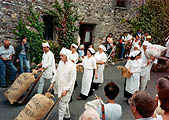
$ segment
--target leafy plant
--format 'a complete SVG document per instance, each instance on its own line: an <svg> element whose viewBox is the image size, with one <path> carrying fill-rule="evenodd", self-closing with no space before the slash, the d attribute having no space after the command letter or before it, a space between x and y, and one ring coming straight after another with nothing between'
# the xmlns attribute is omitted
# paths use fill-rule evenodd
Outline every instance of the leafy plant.
<svg viewBox="0 0 169 120"><path fill-rule="evenodd" d="M77 13L77 8L76 8L71 0L63 0L63 4L59 3L58 0L56 0L54 5L52 7L54 8L52 9L47 10L47 14L53 16L54 20L54 24L56 27L56 33L58 37L57 41L58 41L59 46L58 47L58 51L55 52L59 52L62 47L70 48L70 45L77 42L74 35L78 30L76 23L77 22L79 17ZM59 53L55 53L58 55L59 55ZM59 58L58 56L57 58Z"/></svg>
<svg viewBox="0 0 169 120"><path fill-rule="evenodd" d="M164 45L165 41L164 43L165 38L169 35L169 13L167 5L165 5L162 1L158 0L148 0L145 5L144 5L139 8L138 9L139 14L135 17L132 19L128 21L132 26L133 31L137 32L136 31L141 28L144 32L147 32L153 37L152 42Z"/></svg>

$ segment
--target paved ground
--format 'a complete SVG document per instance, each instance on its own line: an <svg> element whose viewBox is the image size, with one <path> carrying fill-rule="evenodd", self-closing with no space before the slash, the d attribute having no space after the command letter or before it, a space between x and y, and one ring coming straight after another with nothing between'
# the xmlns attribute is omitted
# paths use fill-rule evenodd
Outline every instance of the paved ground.
<svg viewBox="0 0 169 120"><path fill-rule="evenodd" d="M120 88L120 93L116 99L116 102L120 104L122 106L122 110L123 114L121 120L134 120L134 119L131 113L129 105L125 102L125 98L123 96L124 84L124 80L121 76L119 71L117 70L115 66L119 65L119 64L121 65L124 63L119 63L114 66L110 65L108 65L106 66L104 75L105 77L105 81L104 85L99 88L100 89L96 91L96 94L101 97L102 97L103 100L106 101L103 91L103 86L107 83L111 81L115 82ZM24 107L24 105L10 105L3 95L3 91L5 90L0 88L0 120L13 120L17 115ZM77 87L73 95L73 100L71 104L70 103L71 114L72 120L78 120L78 118L80 115L84 110L84 105L87 101L94 100L94 96L89 97L87 100L83 101L77 101L76 98L79 95L80 89L81 88ZM168 73L151 73L151 81L148 82L148 86L146 91L148 92L153 96L155 96L156 92L155 87L157 79L166 74ZM51 115L49 119L50 120L57 120L57 106L56 106ZM81 86L81 83L82 73L78 73L77 79L78 81L79 86Z"/></svg>

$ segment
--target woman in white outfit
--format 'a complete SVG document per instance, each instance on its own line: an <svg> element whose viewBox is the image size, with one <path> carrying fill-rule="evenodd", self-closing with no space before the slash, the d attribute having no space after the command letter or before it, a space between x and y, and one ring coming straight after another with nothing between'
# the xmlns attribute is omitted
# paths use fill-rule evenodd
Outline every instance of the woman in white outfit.
<svg viewBox="0 0 169 120"><path fill-rule="evenodd" d="M78 57L79 59L77 51L78 47L76 44L72 44L70 49L71 51L71 53L69 58L75 65L78 61Z"/></svg>
<svg viewBox="0 0 169 120"><path fill-rule="evenodd" d="M99 84L102 84L104 82L104 78L103 71L104 73L105 62L107 61L107 57L105 53L103 52L107 50L106 49L104 45L100 45L99 47L99 51L97 52L96 53L94 56L96 60L96 62L98 66L97 65L97 70L98 78L96 78L98 79L94 78L93 83L93 89L98 89Z"/></svg>
<svg viewBox="0 0 169 120"><path fill-rule="evenodd" d="M81 89L80 96L77 97L78 100L84 100L88 98L86 97L88 97L91 86L93 76L93 72L95 72L95 76L97 79L97 73L96 68L97 70L96 61L96 60L93 55L95 54L95 50L93 48L89 48L87 51L87 56L85 56L82 62L83 68L84 66L84 71L82 79L82 85Z"/></svg>
<svg viewBox="0 0 169 120"><path fill-rule="evenodd" d="M135 50L137 51L133 51L130 55L131 56L129 60L127 62L125 66L130 72L132 74L130 78L127 78L126 83L124 96L127 98L130 98L135 92L139 90L140 82L141 66L141 61L139 60L141 57L141 51Z"/></svg>

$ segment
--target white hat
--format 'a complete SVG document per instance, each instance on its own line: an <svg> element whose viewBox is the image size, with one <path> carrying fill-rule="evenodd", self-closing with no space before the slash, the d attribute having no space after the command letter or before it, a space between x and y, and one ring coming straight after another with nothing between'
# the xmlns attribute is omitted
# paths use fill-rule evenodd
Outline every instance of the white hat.
<svg viewBox="0 0 169 120"><path fill-rule="evenodd" d="M70 45L74 47L77 49L79 47L77 45L73 43L73 44Z"/></svg>
<svg viewBox="0 0 169 120"><path fill-rule="evenodd" d="M145 38L150 39L151 39L151 36L149 35Z"/></svg>
<svg viewBox="0 0 169 120"><path fill-rule="evenodd" d="M137 50L134 51L129 54L129 57L135 57L139 54L140 54L141 51Z"/></svg>
<svg viewBox="0 0 169 120"><path fill-rule="evenodd" d="M93 54L95 54L95 50L92 48L88 48L89 51Z"/></svg>
<svg viewBox="0 0 169 120"><path fill-rule="evenodd" d="M104 51L106 51L106 49L104 45L99 45L99 49L100 48Z"/></svg>
<svg viewBox="0 0 169 120"><path fill-rule="evenodd" d="M83 43L81 46L80 44L80 48L84 48L84 47Z"/></svg>
<svg viewBox="0 0 169 120"><path fill-rule="evenodd" d="M49 47L50 49L49 43L47 41L46 43L42 43L42 47Z"/></svg>
<svg viewBox="0 0 169 120"><path fill-rule="evenodd" d="M71 52L71 51L65 48L62 48L60 52L60 54L64 55L68 57L70 56Z"/></svg>

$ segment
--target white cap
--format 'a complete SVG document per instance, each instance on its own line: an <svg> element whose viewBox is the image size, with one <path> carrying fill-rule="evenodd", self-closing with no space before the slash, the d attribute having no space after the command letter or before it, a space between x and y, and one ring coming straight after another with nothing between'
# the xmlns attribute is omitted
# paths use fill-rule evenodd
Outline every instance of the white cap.
<svg viewBox="0 0 169 120"><path fill-rule="evenodd" d="M83 43L81 46L80 44L80 48L84 48L84 47Z"/></svg>
<svg viewBox="0 0 169 120"><path fill-rule="evenodd" d="M100 48L104 51L106 51L106 49L104 45L99 45L99 49Z"/></svg>
<svg viewBox="0 0 169 120"><path fill-rule="evenodd" d="M145 38L150 39L151 39L151 36L149 35Z"/></svg>
<svg viewBox="0 0 169 120"><path fill-rule="evenodd" d="M71 52L71 51L65 48L62 48L60 52L60 54L64 55L68 57L70 56Z"/></svg>
<svg viewBox="0 0 169 120"><path fill-rule="evenodd" d="M93 54L95 54L95 50L92 48L88 48L89 51Z"/></svg>
<svg viewBox="0 0 169 120"><path fill-rule="evenodd" d="M79 47L77 45L73 43L73 44L70 45L74 47L77 49Z"/></svg>
<svg viewBox="0 0 169 120"><path fill-rule="evenodd" d="M141 51L137 50L134 51L129 54L129 57L135 57L139 54L140 54Z"/></svg>
<svg viewBox="0 0 169 120"><path fill-rule="evenodd" d="M42 47L49 47L50 49L49 43L47 41L46 43L42 43Z"/></svg>

